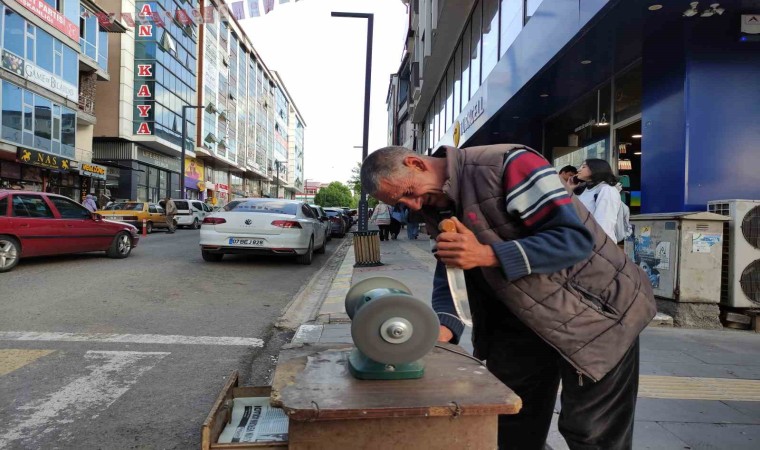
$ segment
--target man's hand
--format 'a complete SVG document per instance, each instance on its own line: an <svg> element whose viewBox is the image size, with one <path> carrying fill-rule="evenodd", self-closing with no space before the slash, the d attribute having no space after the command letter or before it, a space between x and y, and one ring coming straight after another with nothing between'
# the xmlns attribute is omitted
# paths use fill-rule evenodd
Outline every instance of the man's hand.
<svg viewBox="0 0 760 450"><path fill-rule="evenodd" d="M445 326L440 324L438 342L445 342L447 343L451 341L454 337L454 336L451 330Z"/></svg>
<svg viewBox="0 0 760 450"><path fill-rule="evenodd" d="M436 257L448 267L461 268L466 270L476 267L499 267L499 262L491 246L482 244L477 239L473 232L470 230L456 218L451 219L456 225L456 232L446 232L439 234L436 239L437 243L437 248Z"/></svg>

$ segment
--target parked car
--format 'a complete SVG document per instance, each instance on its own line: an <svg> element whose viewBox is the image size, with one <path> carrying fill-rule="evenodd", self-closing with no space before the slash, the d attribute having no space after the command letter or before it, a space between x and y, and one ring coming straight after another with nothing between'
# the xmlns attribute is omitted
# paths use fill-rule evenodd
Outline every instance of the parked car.
<svg viewBox="0 0 760 450"><path fill-rule="evenodd" d="M344 237L349 228L347 219L344 215L342 210L337 208L324 208L325 213L327 214L330 220L331 226L331 235L339 237Z"/></svg>
<svg viewBox="0 0 760 450"><path fill-rule="evenodd" d="M164 229L172 233L175 231L177 223L176 215L173 226L168 226L164 210L158 203L140 202L133 202L117 202L97 212L102 215L105 219L123 222L130 224L142 230L142 220L146 219L146 230L148 234L152 233L153 229Z"/></svg>
<svg viewBox="0 0 760 450"><path fill-rule="evenodd" d="M200 233L201 255L205 261L220 262L225 254L293 255L300 264L311 264L314 253L324 253L326 246L326 238L320 227L321 223L308 205L300 201L262 198L245 198L231 201L221 211L211 214L205 218Z"/></svg>
<svg viewBox="0 0 760 450"><path fill-rule="evenodd" d="M332 239L331 226L329 222L329 218L321 206L313 204L309 205L316 215L321 224L326 237L326 241L330 241Z"/></svg>
<svg viewBox="0 0 760 450"><path fill-rule="evenodd" d="M349 229L354 225L355 221L355 219L351 213L351 209L348 207L340 207L340 208L343 212L348 221L348 227Z"/></svg>
<svg viewBox="0 0 760 450"><path fill-rule="evenodd" d="M110 258L127 258L139 240L137 229L132 225L104 220L98 213L92 213L79 204L64 196L36 192L10 191L0 190L0 272L6 272L14 268L21 258L51 255L104 251Z"/></svg>
<svg viewBox="0 0 760 450"><path fill-rule="evenodd" d="M183 200L175 199L174 202L177 209L177 213L175 217L178 227L188 227L194 229L199 229L206 215L212 212L212 208L199 200ZM160 205L165 208L164 203L160 201Z"/></svg>

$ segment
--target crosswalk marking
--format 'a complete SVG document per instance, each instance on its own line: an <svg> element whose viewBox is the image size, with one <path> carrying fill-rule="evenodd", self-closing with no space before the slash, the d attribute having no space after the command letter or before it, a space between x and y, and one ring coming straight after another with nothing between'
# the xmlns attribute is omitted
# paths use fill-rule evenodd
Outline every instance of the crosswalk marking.
<svg viewBox="0 0 760 450"><path fill-rule="evenodd" d="M263 347L264 341L258 338L232 337L168 335L148 334L123 334L89 333L42 332L20 331L5 331L0 333L0 340L19 341L47 341L70 342L92 342L115 343L161 344L205 345L220 346L238 346Z"/></svg>
<svg viewBox="0 0 760 450"><path fill-rule="evenodd" d="M671 399L714 400L723 401L751 401L760 402L760 380L721 378L687 377L641 375L638 396L648 398Z"/></svg>
<svg viewBox="0 0 760 450"><path fill-rule="evenodd" d="M169 353L165 352L99 351L88 351L84 356L87 366L88 373L73 380L43 399L32 401L18 408L15 414L10 415L11 419L4 423L0 423L0 448L9 448L12 442L20 440L35 440L50 433L59 433L60 439L64 441L72 436L65 434L65 425L80 420L86 420L106 409L133 386L139 377L152 368Z"/></svg>
<svg viewBox="0 0 760 450"><path fill-rule="evenodd" d="M0 349L0 376L5 375L18 369L42 357L54 352L54 350L39 350L17 349Z"/></svg>

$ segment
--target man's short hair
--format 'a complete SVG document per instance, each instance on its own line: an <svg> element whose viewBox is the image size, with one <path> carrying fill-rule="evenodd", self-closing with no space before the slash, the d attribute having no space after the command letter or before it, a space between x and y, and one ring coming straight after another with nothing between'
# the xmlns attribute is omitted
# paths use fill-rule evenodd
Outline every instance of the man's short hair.
<svg viewBox="0 0 760 450"><path fill-rule="evenodd" d="M367 193L372 195L379 191L382 179L392 178L395 173L402 167L402 161L405 156L416 154L407 148L396 146L390 146L379 149L372 153L363 161L361 169L361 180L362 186Z"/></svg>
<svg viewBox="0 0 760 450"><path fill-rule="evenodd" d="M577 174L578 172L576 168L574 166L570 165L566 165L559 170L559 173L570 172L574 174Z"/></svg>

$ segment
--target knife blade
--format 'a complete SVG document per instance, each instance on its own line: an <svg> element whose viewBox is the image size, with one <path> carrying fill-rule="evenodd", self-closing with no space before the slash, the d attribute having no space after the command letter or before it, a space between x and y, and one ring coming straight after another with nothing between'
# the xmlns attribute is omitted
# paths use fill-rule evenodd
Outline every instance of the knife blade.
<svg viewBox="0 0 760 450"><path fill-rule="evenodd" d="M446 271L447 279L456 312L460 320L467 326L472 327L472 318L467 291L464 269L446 266ZM444 219L439 224L439 230L443 232L452 232L456 233L456 225L451 219Z"/></svg>

